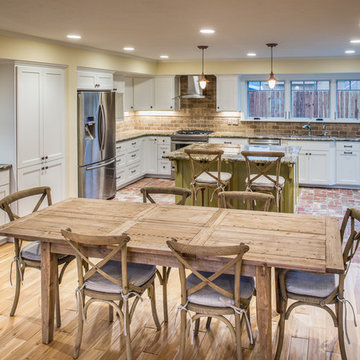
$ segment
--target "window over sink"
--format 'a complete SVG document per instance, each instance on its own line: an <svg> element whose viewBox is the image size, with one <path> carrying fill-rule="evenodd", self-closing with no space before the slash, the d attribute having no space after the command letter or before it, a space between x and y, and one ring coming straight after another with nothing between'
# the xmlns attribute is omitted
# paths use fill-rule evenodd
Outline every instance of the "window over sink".
<svg viewBox="0 0 360 360"><path fill-rule="evenodd" d="M336 96L337 110L337 119L360 119L360 80L338 80L336 86L337 92Z"/></svg>

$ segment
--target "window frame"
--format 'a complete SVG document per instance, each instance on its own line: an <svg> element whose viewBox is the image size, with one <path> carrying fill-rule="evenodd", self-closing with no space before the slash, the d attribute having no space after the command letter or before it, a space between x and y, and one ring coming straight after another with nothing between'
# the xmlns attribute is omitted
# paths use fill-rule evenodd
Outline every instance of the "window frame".
<svg viewBox="0 0 360 360"><path fill-rule="evenodd" d="M360 123L360 118L339 118L338 115L338 91L359 91L360 94L360 89L351 90L338 90L337 86L339 81L349 81L351 87L351 81L359 81L360 83L360 75L358 78L346 79L336 79L335 96L336 94L336 116L335 120L341 121L342 120L346 121L348 120L352 120L352 122L355 122Z"/></svg>

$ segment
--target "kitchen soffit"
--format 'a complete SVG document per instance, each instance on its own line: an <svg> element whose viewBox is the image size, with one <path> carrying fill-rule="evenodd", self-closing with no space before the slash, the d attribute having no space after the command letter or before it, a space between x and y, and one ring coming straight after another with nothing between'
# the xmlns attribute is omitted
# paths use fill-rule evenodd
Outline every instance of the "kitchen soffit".
<svg viewBox="0 0 360 360"><path fill-rule="evenodd" d="M150 59L158 60L160 55L166 52L172 60L198 60L197 44L202 43L209 45L207 60L220 59L227 60L245 58L249 51L256 52L260 58L268 58L268 53L264 43L276 40L281 46L277 52L276 57L331 57L344 56L344 50L349 47L349 39L360 37L360 0L320 0L316 1L278 0L270 1L220 0L183 0L178 2L165 0L140 1L128 0L105 0L101 2L93 0L34 0L30 2L23 0L4 1L1 6L0 18L1 30L64 42L68 33L82 34L82 39L74 43L84 46L123 53L123 47L130 44L135 47L134 55ZM200 28L210 27L216 30L215 34L209 35L200 34ZM359 55L360 45L352 45Z"/></svg>

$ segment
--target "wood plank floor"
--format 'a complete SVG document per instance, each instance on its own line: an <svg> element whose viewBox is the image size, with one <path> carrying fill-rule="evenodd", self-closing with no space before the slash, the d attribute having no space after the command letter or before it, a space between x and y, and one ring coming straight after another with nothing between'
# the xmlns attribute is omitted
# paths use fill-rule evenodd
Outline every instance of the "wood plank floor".
<svg viewBox="0 0 360 360"><path fill-rule="evenodd" d="M13 255L13 244L6 244L0 247L0 359L71 359L77 327L76 316L76 305L74 291L76 284L76 275L74 262L67 271L60 289L62 312L62 327L55 332L54 341L49 345L42 345L41 339L40 296L40 271L33 269L27 269L18 309L14 318L9 317L14 290L9 283L9 268ZM337 333L328 314L320 309L299 306L292 314L287 323L282 359L299 359L318 360L340 359ZM180 295L177 270L171 272L169 292L169 324L162 327L161 331L157 332L152 320L149 300L144 295L144 301L139 304L131 328L131 335L134 358L140 360L167 359L176 359L178 351L179 329L179 317L175 325L176 310ZM84 336L79 359L125 359L124 339L118 322L108 323L108 308L100 304L95 304L90 307L88 321L84 328ZM226 326L213 319L210 332L205 332L205 319L201 324L199 336L195 338L193 346L188 338L186 359L228 359L235 358L234 345ZM360 265L353 264L346 283L346 296L354 306L358 323L360 323ZM346 344L348 360L360 359L360 327L355 328L351 314L348 310L347 319L351 345ZM256 346L253 350L249 350L247 337L243 334L244 359L261 359ZM162 320L161 286L157 282L157 307L160 320ZM257 333L254 300L251 307L251 321L256 337ZM276 329L278 318L274 312L273 321L274 344L276 340Z"/></svg>

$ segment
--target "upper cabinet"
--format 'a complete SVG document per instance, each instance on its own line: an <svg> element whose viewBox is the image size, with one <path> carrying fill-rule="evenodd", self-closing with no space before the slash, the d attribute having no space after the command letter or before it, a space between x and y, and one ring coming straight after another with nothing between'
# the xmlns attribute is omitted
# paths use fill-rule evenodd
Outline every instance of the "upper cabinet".
<svg viewBox="0 0 360 360"><path fill-rule="evenodd" d="M128 112L134 110L134 89L133 78L127 77L126 76L124 80L125 84L124 101L124 111Z"/></svg>
<svg viewBox="0 0 360 360"><path fill-rule="evenodd" d="M133 80L133 96L134 110L152 110L155 108L154 103L154 78L150 78L134 77Z"/></svg>
<svg viewBox="0 0 360 360"><path fill-rule="evenodd" d="M88 71L78 70L78 90L113 90L113 73L101 72Z"/></svg>
<svg viewBox="0 0 360 360"><path fill-rule="evenodd" d="M216 108L217 111L239 111L239 75L216 75L216 103L217 101Z"/></svg>
<svg viewBox="0 0 360 360"><path fill-rule="evenodd" d="M175 76L159 76L155 78L154 91L155 89L155 110L175 110Z"/></svg>

